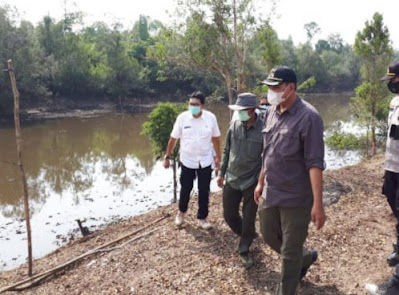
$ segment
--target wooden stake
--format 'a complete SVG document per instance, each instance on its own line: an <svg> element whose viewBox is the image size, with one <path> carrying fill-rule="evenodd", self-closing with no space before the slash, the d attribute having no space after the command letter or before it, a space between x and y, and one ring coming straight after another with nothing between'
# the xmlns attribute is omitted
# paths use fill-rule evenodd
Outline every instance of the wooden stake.
<svg viewBox="0 0 399 295"><path fill-rule="evenodd" d="M20 124L19 113L19 93L16 86L16 82L12 60L10 59L8 62L8 70L11 82L14 98L14 112L15 132L16 136L17 156L18 164L21 176L23 186L24 196L24 203L26 226L27 235L28 253L28 275L32 277L32 253L31 230L30 221L29 204L28 191L26 178L22 158L22 137Z"/></svg>

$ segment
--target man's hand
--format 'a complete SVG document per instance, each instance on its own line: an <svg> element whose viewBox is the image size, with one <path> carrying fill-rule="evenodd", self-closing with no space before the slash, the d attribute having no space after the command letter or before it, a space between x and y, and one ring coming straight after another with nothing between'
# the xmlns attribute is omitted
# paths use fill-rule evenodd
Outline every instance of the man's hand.
<svg viewBox="0 0 399 295"><path fill-rule="evenodd" d="M167 156L165 156L163 164L164 168L168 169L170 166L170 158Z"/></svg>
<svg viewBox="0 0 399 295"><path fill-rule="evenodd" d="M258 183L254 191L254 200L257 205L259 204L259 200L262 195L263 189L263 184Z"/></svg>
<svg viewBox="0 0 399 295"><path fill-rule="evenodd" d="M223 188L224 181L224 177L220 176L219 176L217 180L217 183L218 187Z"/></svg>
<svg viewBox="0 0 399 295"><path fill-rule="evenodd" d="M311 219L312 221L315 225L317 230L319 230L324 226L326 219L326 217L323 205L315 204L314 204L311 211Z"/></svg>

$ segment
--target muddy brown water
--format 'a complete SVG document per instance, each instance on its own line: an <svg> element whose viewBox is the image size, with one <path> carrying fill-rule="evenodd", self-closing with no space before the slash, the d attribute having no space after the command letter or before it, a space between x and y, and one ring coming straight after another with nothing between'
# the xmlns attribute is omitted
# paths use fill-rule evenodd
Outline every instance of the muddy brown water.
<svg viewBox="0 0 399 295"><path fill-rule="evenodd" d="M83 225L93 231L109 223L143 213L163 205L169 204L172 200L172 171L163 169L161 162L154 158L148 138L140 135L142 123L147 119L148 113L119 115L111 114L88 118L65 118L41 121L24 125L22 130L24 142L23 158L28 181L31 216L33 255L38 258L49 253L79 234L77 219L83 220ZM3 127L0 132L0 270L12 269L25 262L27 254L26 237L22 196L22 187L16 161L15 137L13 128ZM350 121L349 96L329 96L306 97L318 109L323 118L327 135L338 122L342 122L340 129L356 130ZM334 169L359 162L360 156L357 151L335 152L326 148L326 159L327 169ZM227 105L216 105L208 107L217 115L223 138L230 120ZM212 191L219 190L213 179L211 187Z"/></svg>

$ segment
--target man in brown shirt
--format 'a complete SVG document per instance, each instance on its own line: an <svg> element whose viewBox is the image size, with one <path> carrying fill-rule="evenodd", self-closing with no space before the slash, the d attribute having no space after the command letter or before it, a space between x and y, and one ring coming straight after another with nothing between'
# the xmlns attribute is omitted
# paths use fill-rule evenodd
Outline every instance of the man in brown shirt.
<svg viewBox="0 0 399 295"><path fill-rule="evenodd" d="M264 83L269 86L268 101L272 106L266 115L264 128L262 132L264 137L263 164L254 196L255 201L259 206L258 212L260 223L260 229L264 240L272 249L281 254L282 260L281 278L276 290L277 295L294 295L299 281L305 276L309 268L317 259L317 251L304 249L303 246L307 236L309 223L313 221L318 229L323 228L326 218L322 201L322 172L324 165L323 121L315 108L300 98L296 93L297 81L295 72L290 67L280 66L273 69Z"/></svg>

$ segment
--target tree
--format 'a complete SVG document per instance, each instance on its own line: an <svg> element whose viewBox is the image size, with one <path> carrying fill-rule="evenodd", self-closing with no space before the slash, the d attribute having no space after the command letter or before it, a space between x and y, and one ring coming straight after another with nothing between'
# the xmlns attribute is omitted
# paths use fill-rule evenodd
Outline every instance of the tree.
<svg viewBox="0 0 399 295"><path fill-rule="evenodd" d="M254 35L258 25L254 15L256 15L254 0L217 0L213 1L205 0L185 0L180 2L179 11L180 15L186 20L171 32L168 32L169 40L177 44L171 47L165 46L162 48L167 50L171 48L178 51L167 51L167 53L159 56L166 57L173 57L174 61L183 64L188 63L199 71L206 72L217 72L224 81L229 103L234 103L235 94L245 90L245 84L248 43ZM270 6L274 7L274 3Z"/></svg>
<svg viewBox="0 0 399 295"><path fill-rule="evenodd" d="M296 50L297 55L298 59L297 68L296 70L298 81L305 81L314 76L316 80L315 88L319 88L326 87L327 80L326 77L326 71L325 66L321 58L312 47L308 41L307 43L300 45Z"/></svg>
<svg viewBox="0 0 399 295"><path fill-rule="evenodd" d="M304 25L305 32L306 30L307 40L310 44L311 43L314 36L320 32L321 30L317 23L315 22L311 22Z"/></svg>
<svg viewBox="0 0 399 295"><path fill-rule="evenodd" d="M383 22L383 16L378 13L374 13L372 21L366 21L364 29L358 32L355 41L354 48L355 52L360 58L362 63L361 74L363 82L360 86L356 88L356 96L352 98L352 105L358 117L359 122L363 123L370 130L371 136L371 149L372 155L375 155L377 150L376 129L378 120L382 120L377 115L383 113L382 109L386 107L386 101L387 91L385 85L378 80L384 75L387 66L392 58L393 52L388 29Z"/></svg>
<svg viewBox="0 0 399 295"><path fill-rule="evenodd" d="M290 67L294 69L298 69L298 52L295 47L293 41L291 37L290 37L286 40L280 40L280 42L282 50L282 64L285 65L289 65Z"/></svg>
<svg viewBox="0 0 399 295"><path fill-rule="evenodd" d="M266 71L264 72L268 72L275 66L281 64L282 58L282 47L278 39L276 31L268 24L262 26L258 29L256 37L259 39L263 59L266 65Z"/></svg>
<svg viewBox="0 0 399 295"><path fill-rule="evenodd" d="M183 109L171 103L167 102L165 103L159 103L156 108L152 110L148 116L148 121L144 122L142 128L142 134L149 136L152 144L154 153L159 157L160 157L166 152L167 146L174 123L179 113ZM177 146L171 156L173 164L172 166L173 172L174 203L177 199L177 165L176 165L178 157L178 148Z"/></svg>

